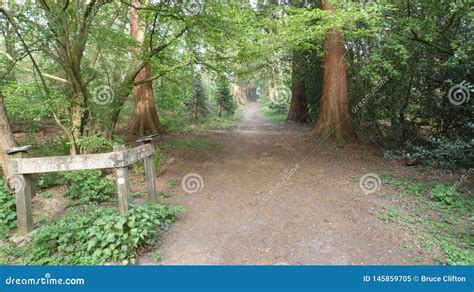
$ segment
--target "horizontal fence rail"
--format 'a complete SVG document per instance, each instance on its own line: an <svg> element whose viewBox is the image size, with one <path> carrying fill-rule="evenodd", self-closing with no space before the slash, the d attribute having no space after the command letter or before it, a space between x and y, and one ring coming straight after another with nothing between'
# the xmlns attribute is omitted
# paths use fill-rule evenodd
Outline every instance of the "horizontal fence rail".
<svg viewBox="0 0 474 292"><path fill-rule="evenodd" d="M10 158L8 162L9 168L12 175L19 174L29 174L81 170L100 169L117 168L126 167L154 154L154 147L150 144L146 144L132 149L116 151L108 153L79 155L73 156L39 157L40 158Z"/></svg>

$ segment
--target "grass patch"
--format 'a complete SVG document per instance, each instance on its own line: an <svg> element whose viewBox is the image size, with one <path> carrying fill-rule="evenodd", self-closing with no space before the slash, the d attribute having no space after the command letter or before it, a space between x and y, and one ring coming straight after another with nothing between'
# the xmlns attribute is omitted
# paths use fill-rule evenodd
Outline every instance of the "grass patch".
<svg viewBox="0 0 474 292"><path fill-rule="evenodd" d="M170 131L175 132L195 132L206 131L219 130L233 127L235 125L243 120L243 108L238 108L234 114L231 114L219 116L218 114L214 113L208 117L207 117L199 123L195 123L190 121L182 122L177 126L174 118L172 121L174 126L169 126L167 127Z"/></svg>
<svg viewBox="0 0 474 292"><path fill-rule="evenodd" d="M276 109L272 109L266 106L265 106L260 110L260 114L267 119L273 122L279 122L286 121L287 119L287 113L283 112L280 110Z"/></svg>
<svg viewBox="0 0 474 292"><path fill-rule="evenodd" d="M218 145L216 143L210 140L200 139L178 139L167 143L160 145L160 148L167 149L173 149L192 148L210 148Z"/></svg>
<svg viewBox="0 0 474 292"><path fill-rule="evenodd" d="M395 222L398 220L399 214L399 208L397 207L391 207L387 212L383 213L379 216L379 219L386 222Z"/></svg>
<svg viewBox="0 0 474 292"><path fill-rule="evenodd" d="M474 235L471 228L474 211L474 201L467 195L460 193L453 187L437 182L424 182L411 178L400 178L387 174L380 175L383 183L391 186L397 190L392 196L397 196L401 206L394 207L379 215L379 219L388 222L395 222L417 236L413 245L422 247L427 252L434 256L436 260L442 264L455 265L474 265ZM399 216L403 213L408 215Z"/></svg>
<svg viewBox="0 0 474 292"><path fill-rule="evenodd" d="M204 131L224 129L232 127L243 120L243 113L241 109L239 109L232 115L224 115L220 116L216 115L208 118L204 120L202 124L194 124L187 127L183 130L188 132L199 131Z"/></svg>

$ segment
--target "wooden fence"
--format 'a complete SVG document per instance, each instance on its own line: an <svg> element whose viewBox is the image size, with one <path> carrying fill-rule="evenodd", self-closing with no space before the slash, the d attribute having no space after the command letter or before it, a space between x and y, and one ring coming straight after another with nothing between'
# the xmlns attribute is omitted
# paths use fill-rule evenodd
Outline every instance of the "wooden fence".
<svg viewBox="0 0 474 292"><path fill-rule="evenodd" d="M23 158L22 152L12 154L8 161L8 165L10 173L8 180L9 187L14 191L16 198L16 205L18 232L23 235L33 231L32 205L31 201L32 195L30 175L37 173L42 173L81 170L98 169L115 169L118 197L119 209L122 215L127 212L131 194L128 167L138 161L144 159L145 172L148 194L148 199L153 202L157 202L157 195L155 181L154 161L155 151L152 144L145 144L132 149L127 149L122 145L115 146L113 152L107 153L82 155L30 158Z"/></svg>

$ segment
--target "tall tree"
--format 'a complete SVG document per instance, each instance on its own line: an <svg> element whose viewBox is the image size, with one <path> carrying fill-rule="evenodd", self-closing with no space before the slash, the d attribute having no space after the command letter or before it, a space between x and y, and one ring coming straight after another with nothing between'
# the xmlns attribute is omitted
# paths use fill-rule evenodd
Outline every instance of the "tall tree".
<svg viewBox="0 0 474 292"><path fill-rule="evenodd" d="M67 1L60 3L45 0L40 2L42 8L48 23L48 27L53 37L54 50L49 52L57 61L64 71L65 77L68 82L71 99L71 110L70 126L68 130L61 125L71 141L71 154L78 154L80 150L77 141L83 136L89 117L89 113L87 83L83 75L83 59L92 25L95 18L102 6L108 3L108 0L91 1L84 5L78 2L74 3ZM44 83L45 94L49 96L49 90ZM35 68L39 71L39 67Z"/></svg>
<svg viewBox="0 0 474 292"><path fill-rule="evenodd" d="M293 51L292 56L292 79L291 98L290 107L288 113L287 120L302 123L310 123L311 119L309 114L307 101L306 96L306 92L304 74L304 60L305 56L303 52Z"/></svg>
<svg viewBox="0 0 474 292"><path fill-rule="evenodd" d="M167 132L161 123L156 108L152 81L148 79L152 78L151 68L148 61L145 65L135 77L135 82L140 84L134 86L133 91L135 102L135 109L130 122L125 131L131 134L141 135L145 135L158 133L163 134ZM141 46L145 46L146 22L138 13L138 9L148 3L141 3L146 1L133 0L130 9L130 33L132 38ZM138 53L136 50L132 50L132 54L136 57Z"/></svg>
<svg viewBox="0 0 474 292"><path fill-rule="evenodd" d="M194 110L193 108L194 121L197 123L201 122L203 118L204 118L209 114L208 103L205 88L203 83L201 74L194 74L193 80L194 100Z"/></svg>
<svg viewBox="0 0 474 292"><path fill-rule="evenodd" d="M216 98L218 107L219 115L219 116L222 115L222 111L225 111L226 113L233 114L235 111L235 106L232 94L231 92L230 83L227 77L225 76L220 76L217 82L217 87Z"/></svg>
<svg viewBox="0 0 474 292"><path fill-rule="evenodd" d="M337 29L330 29L326 34L324 45L324 57L323 64L324 68L323 85L323 89L320 113L314 132L325 138L334 138L339 141L348 141L355 138L355 134L352 127L349 112L348 84L347 79L347 70L345 56L345 50L342 32ZM328 11L334 11L337 9L329 3L332 0L324 0L322 4L322 9Z"/></svg>

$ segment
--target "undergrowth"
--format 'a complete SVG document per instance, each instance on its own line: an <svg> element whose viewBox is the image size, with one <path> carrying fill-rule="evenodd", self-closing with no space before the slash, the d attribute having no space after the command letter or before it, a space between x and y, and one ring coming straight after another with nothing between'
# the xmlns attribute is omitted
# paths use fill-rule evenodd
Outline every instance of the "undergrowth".
<svg viewBox="0 0 474 292"><path fill-rule="evenodd" d="M136 260L137 252L142 248L153 245L160 230L168 228L169 224L176 220L176 214L184 210L180 207L174 207L156 204L157 205L132 205L125 216L121 216L116 208L86 206L79 209L70 210L62 219L43 226L34 234L31 243L25 247L4 247L0 251L4 253L3 258L14 255L20 255L19 250L22 250L21 256L15 259L16 263L35 265L97 265L109 262L124 264L133 264Z"/></svg>
<svg viewBox="0 0 474 292"><path fill-rule="evenodd" d="M207 131L224 129L229 128L235 126L239 122L243 120L243 113L242 108L238 108L234 114L222 115L220 116L214 113L208 117L204 118L200 123L196 123L189 121L180 119L175 116L171 116L167 118L163 116L163 123L170 132L192 132Z"/></svg>
<svg viewBox="0 0 474 292"><path fill-rule="evenodd" d="M16 225L16 215L15 196L5 188L5 184L4 179L0 176L0 240L4 238L8 233L10 229L14 229Z"/></svg>
<svg viewBox="0 0 474 292"><path fill-rule="evenodd" d="M384 184L390 185L396 189L398 197L402 202L402 207L390 207L387 212L381 214L379 218L386 222L396 222L400 224L416 236L416 244L434 256L438 263L452 265L474 265L474 235L471 227L474 220L474 201L470 195L462 194L453 187L440 183L421 182L411 178L397 178L387 174L381 174L381 178ZM403 208L406 215L402 217L399 211Z"/></svg>
<svg viewBox="0 0 474 292"><path fill-rule="evenodd" d="M279 109L274 109L267 106L264 106L260 111L260 112L264 117L273 122L279 122L286 121L287 117L287 113L286 111L282 111Z"/></svg>
<svg viewBox="0 0 474 292"><path fill-rule="evenodd" d="M111 198L110 194L114 191L116 187L112 177L110 175L103 178L100 170L87 170L83 171L68 172L64 174L67 186L67 190L64 195L64 196L72 199L77 202L73 203L74 204L81 203L79 204L92 203L98 203L106 201Z"/></svg>

